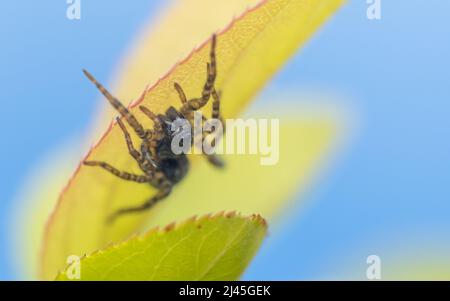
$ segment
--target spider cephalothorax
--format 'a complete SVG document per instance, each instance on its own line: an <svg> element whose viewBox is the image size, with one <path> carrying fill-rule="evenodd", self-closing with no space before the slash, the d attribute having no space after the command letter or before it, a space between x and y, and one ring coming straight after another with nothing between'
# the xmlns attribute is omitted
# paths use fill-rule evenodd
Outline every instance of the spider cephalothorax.
<svg viewBox="0 0 450 301"><path fill-rule="evenodd" d="M147 183L158 189L157 193L141 205L136 207L122 208L112 214L109 219L111 221L119 215L147 210L160 200L168 196L175 184L182 180L189 170L189 162L185 153L175 154L171 149L173 131L170 126L176 119L185 119L192 123L194 112L205 106L212 96L213 101L212 108L212 119L220 119L220 97L214 87L216 75L216 61L215 54L216 38L213 34L211 45L210 61L207 65L207 78L203 88L201 97L188 100L180 84L174 83L174 87L177 91L181 101L181 106L179 110L171 106L162 114L157 115L144 106L138 108L153 121L153 129L145 129L131 113L121 102L112 96L91 74L84 70L85 75L92 81L112 105L121 115L141 140L139 151L134 147L129 133L121 119L117 117L117 122L124 134L129 153L136 161L144 174L138 175L118 170L108 163L99 161L85 161L84 164L90 166L99 166L114 175L124 180L142 183ZM222 167L222 163L214 154L210 155L204 154L214 166ZM192 140L198 139L191 134Z"/></svg>

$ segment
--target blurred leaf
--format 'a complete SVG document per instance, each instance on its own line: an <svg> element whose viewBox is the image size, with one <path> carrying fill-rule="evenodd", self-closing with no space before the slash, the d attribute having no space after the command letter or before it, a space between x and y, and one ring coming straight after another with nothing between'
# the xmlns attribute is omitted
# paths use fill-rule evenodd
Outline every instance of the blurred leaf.
<svg viewBox="0 0 450 301"><path fill-rule="evenodd" d="M236 216L234 212L212 216L204 216L198 219L190 219L176 226L171 225L162 230L153 230L140 237L136 237L120 244L108 248L85 257L79 262L81 280L237 280L256 252L266 234L266 223L260 216L256 215L249 217ZM70 265L65 271L59 274L57 280L70 280Z"/></svg>
<svg viewBox="0 0 450 301"><path fill-rule="evenodd" d="M225 1L215 0L190 0L186 1L167 1L169 5L162 10L161 15L156 22L152 17L149 23L136 38L136 43L131 48L125 59L120 63L119 71L112 86L116 96L126 102L137 98L144 88L150 83L155 83L164 74L173 67L175 62L179 62L188 56L193 50L194 46L201 44L209 38L213 32L223 28L234 18L245 12L248 8L257 5L262 0L229 0ZM98 125L100 133L104 133L105 121L108 123L118 113L102 100L107 113L105 118L101 118Z"/></svg>
<svg viewBox="0 0 450 301"><path fill-rule="evenodd" d="M315 175L319 171L325 157L337 141L339 126L336 120L316 117L309 119L304 118L294 119L283 115L279 131L279 160L276 165L264 166L260 163L261 157L257 155L222 155L227 167L222 170L217 170L204 160L196 161L195 171L188 175L187 179L179 184L173 193L170 200L162 202L153 210L151 217L147 223L148 227L163 225L175 220L183 220L195 214L205 214L211 212L236 210L244 214L259 213L270 221L283 209L282 205L286 206L294 194L306 190Z"/></svg>
<svg viewBox="0 0 450 301"><path fill-rule="evenodd" d="M217 52L219 73L216 86L223 91L223 114L225 118L235 117L243 109L250 99L299 46L342 4L343 0L267 0L242 15L218 35L218 45ZM107 215L119 208L141 204L156 191L152 187L122 181L98 168L80 166L60 196L58 203L47 224L43 245L41 267L41 276L46 279L52 278L63 265L68 255L89 253L102 248L111 242L118 242L137 230L156 210L140 215L135 215L120 219L112 226L104 224ZM208 59L209 43L205 43L197 49L185 60L178 64L165 76L155 84L147 89L131 106L131 110L146 127L151 127L151 123L135 108L142 103L157 113L161 113L170 105L179 107L179 100L173 87L175 81L182 85L188 97L194 97L199 95L205 79L205 66ZM116 124L112 124L100 141L90 152L86 159L109 162L119 169L136 173L140 172L136 165L127 152L123 136ZM295 158L284 165L294 175L293 165L298 169L298 174L311 167L310 163L315 161L329 141L330 135L319 131L319 136L306 133L306 138L313 146L307 147L303 157L293 152ZM179 216L182 211L177 205L195 200L202 190L190 194L182 193L171 196L163 202L173 203L175 212L167 211L167 216ZM286 185L280 182L271 184L271 193L278 204L271 207L278 207L282 204L285 193L282 189L297 183L298 177L285 179ZM232 188L238 195L246 190L251 183L241 180ZM193 166L189 177L195 177L198 173L198 183L209 180L207 174L202 175L196 171L197 166ZM181 185L187 186L194 183L188 178ZM228 200L224 200L218 207L227 208ZM250 175L256 174L260 169L245 171ZM245 198L235 199L234 203L241 204ZM265 179L274 181L274 176L267 174ZM189 7L195 13L202 7ZM305 165L294 165L294 161ZM205 112L209 112L210 107L206 107ZM213 171L219 174L226 171ZM233 179L227 179L231 185Z"/></svg>

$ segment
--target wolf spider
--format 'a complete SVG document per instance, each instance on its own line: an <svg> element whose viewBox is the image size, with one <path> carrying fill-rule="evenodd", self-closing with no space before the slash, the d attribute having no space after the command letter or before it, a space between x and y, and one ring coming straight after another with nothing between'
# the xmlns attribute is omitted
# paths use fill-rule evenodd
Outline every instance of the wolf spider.
<svg viewBox="0 0 450 301"><path fill-rule="evenodd" d="M138 107L146 116L152 120L154 125L152 130L144 128L128 109L118 100L109 93L91 74L84 70L84 74L93 82L109 102L120 114L141 140L140 151L134 147L129 133L121 119L117 118L117 122L124 135L129 154L133 157L144 174L139 175L119 170L106 162L96 161L83 161L84 165L101 167L112 174L124 180L140 183L147 183L158 189L157 193L141 205L136 207L128 207L120 209L109 216L108 221L112 222L117 217L125 214L146 211L171 193L173 186L183 179L189 170L189 162L185 153L174 154L171 148L171 143L173 136L171 125L177 118L184 118L192 124L194 112L205 106L212 96L213 101L211 118L220 119L220 96L214 86L217 71L215 50L216 46L216 36L213 34L210 52L210 60L207 64L207 77L203 88L201 97L188 100L182 88L178 83L174 83L174 87L178 94L181 101L181 108L178 110L171 105L165 113L156 115L145 106ZM222 161L215 155L204 154L210 163L217 167L223 167ZM192 140L198 139L191 132Z"/></svg>

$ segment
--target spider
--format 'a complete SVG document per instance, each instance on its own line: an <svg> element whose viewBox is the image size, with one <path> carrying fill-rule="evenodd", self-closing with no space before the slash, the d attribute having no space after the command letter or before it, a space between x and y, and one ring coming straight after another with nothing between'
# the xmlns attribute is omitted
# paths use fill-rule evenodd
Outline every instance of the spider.
<svg viewBox="0 0 450 301"><path fill-rule="evenodd" d="M220 114L220 93L215 90L214 83L217 75L215 50L216 46L216 36L213 34L210 52L210 60L207 64L207 77L203 88L201 97L188 100L181 86L175 82L174 87L181 101L181 106L179 110L171 106L162 114L157 115L144 106L139 106L140 110L153 121L153 130L145 129L128 109L118 100L114 97L87 71L83 69L84 73L96 86L109 102L120 114L141 140L140 151L134 147L129 133L126 127L119 117L116 120L124 135L129 154L133 157L144 174L139 175L119 170L108 163L100 161L83 161L84 165L91 166L97 166L107 171L113 175L127 181L149 184L159 190L156 194L139 206L121 208L108 217L107 221L112 222L119 216L131 213L142 212L152 207L171 193L173 187L185 177L189 169L189 161L185 153L174 154L171 148L171 142L174 134L170 125L179 118L183 118L192 123L194 112L205 106L212 96L212 118L222 120ZM223 163L216 155L203 153L211 164L217 167L223 167ZM196 139L192 133L192 140Z"/></svg>

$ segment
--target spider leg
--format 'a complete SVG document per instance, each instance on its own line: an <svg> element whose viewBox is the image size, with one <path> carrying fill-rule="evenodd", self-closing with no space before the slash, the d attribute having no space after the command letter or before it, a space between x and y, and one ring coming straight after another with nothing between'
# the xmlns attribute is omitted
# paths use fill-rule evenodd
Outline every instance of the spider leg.
<svg viewBox="0 0 450 301"><path fill-rule="evenodd" d="M120 178L125 180L139 183L143 183L151 181L151 177L147 175L137 175L126 172L121 171L117 169L109 164L105 162L97 161L84 161L83 164L89 166L98 166L106 170L112 174Z"/></svg>
<svg viewBox="0 0 450 301"><path fill-rule="evenodd" d="M213 87L212 93L211 93L213 98L212 109L211 118L214 119L219 119L222 124L223 129L225 130L225 123L220 113L220 94L221 96L220 90L218 93ZM203 121L206 121L206 118L203 117ZM211 131L206 131L206 133L210 132Z"/></svg>
<svg viewBox="0 0 450 301"><path fill-rule="evenodd" d="M173 184L166 180L161 186L161 187L157 193L157 194L152 197L145 202L141 205L134 207L126 207L118 210L109 216L107 220L108 223L112 223L116 218L125 214L142 212L147 210L154 206L157 202L167 197L170 193L172 189Z"/></svg>
<svg viewBox="0 0 450 301"><path fill-rule="evenodd" d="M221 120L222 126L224 129L224 123L220 114L220 93L217 92L213 86L211 92L213 99L212 118ZM204 132L195 132L192 138L192 142L195 147L202 149L203 145L202 144L207 134L212 131L206 131ZM223 167L224 163L217 155L213 154L207 154L202 152L206 157L210 163L217 167ZM181 110L184 116L190 121L192 127L195 127L193 114L195 110L183 110L183 106ZM181 101L187 105L185 95L181 87L176 83L174 85L180 96ZM213 147L218 141L222 137L223 131L214 137L212 145ZM202 115L202 121L205 122L208 120ZM190 103L192 104L193 99ZM200 139L200 134L202 136Z"/></svg>
<svg viewBox="0 0 450 301"><path fill-rule="evenodd" d="M222 137L223 133L225 130L225 123L224 123L220 113L220 93L218 92L213 88L212 91L213 102L212 106L212 113L211 115L212 119L218 119L220 120L222 125L223 131L217 132L216 131L216 135L213 138L211 145L214 146L217 144ZM215 154L205 154L208 161L208 162L217 167L224 167L225 164L221 158ZM206 135L212 131L204 131L203 134L202 141L206 140Z"/></svg>
<svg viewBox="0 0 450 301"><path fill-rule="evenodd" d="M175 82L174 84L174 88L175 88L179 96L182 103L183 104L187 103L187 99L185 94L182 88L179 84Z"/></svg>
<svg viewBox="0 0 450 301"><path fill-rule="evenodd" d="M138 107L147 117L153 121L154 125L154 132L160 134L161 131L162 133L162 127L161 120L157 117L155 113L154 113L146 107L142 105Z"/></svg>
<svg viewBox="0 0 450 301"><path fill-rule="evenodd" d="M222 127L223 131L214 137L215 142L222 138L223 134L225 131L225 123L220 113L220 94L222 93L215 91L217 90L213 89L212 92L213 101L211 118L214 119L220 120ZM205 132L208 133L208 131Z"/></svg>
<svg viewBox="0 0 450 301"><path fill-rule="evenodd" d="M207 64L207 80L204 86L204 88L202 94L202 98L205 99L209 99L211 92L213 88L217 73L216 60L216 56L215 52L216 46L216 36L215 33L212 37L211 47L210 52L210 63Z"/></svg>
<svg viewBox="0 0 450 301"><path fill-rule="evenodd" d="M217 155L215 154L205 154L206 158L210 164L211 164L216 167L221 168L223 168L225 165L224 161Z"/></svg>
<svg viewBox="0 0 450 301"><path fill-rule="evenodd" d="M208 161L208 162L217 167L221 168L225 165L223 161L220 157L213 153L209 154L202 151L202 153ZM207 132L197 132L194 134L192 138L192 142L193 146L198 148L199 149L203 149L203 141L205 140ZM214 146L215 144L221 136L217 135L213 137L214 141L211 145ZM200 139L200 135L202 136Z"/></svg>
<svg viewBox="0 0 450 301"><path fill-rule="evenodd" d="M174 86L178 93L182 104L187 104L187 102L188 102L185 94L182 88L178 83L174 83ZM193 116L194 110L192 110L186 107L184 108L182 107L180 111L182 111L182 113L185 117L186 118L190 120L193 120ZM204 121L208 120L203 116L202 115L202 120Z"/></svg>
<svg viewBox="0 0 450 301"><path fill-rule="evenodd" d="M121 102L114 97L86 70L83 70L84 73L88 78L91 82L93 82L100 91L107 99L110 103L127 121L129 125L133 128L136 133L141 139L145 139L148 132L144 130L142 126L126 107L121 104Z"/></svg>
<svg viewBox="0 0 450 301"><path fill-rule="evenodd" d="M221 95L220 91L218 92L213 88L211 93L213 98L212 108L212 112L211 117L214 119L220 119L222 122L222 118L220 113Z"/></svg>
<svg viewBox="0 0 450 301"><path fill-rule="evenodd" d="M193 120L193 114L194 110L191 109L188 102L185 94L183 89L182 88L179 84L175 82L174 85L174 87L178 94L181 102L183 105L180 110L180 111L186 119L191 120L189 121Z"/></svg>
<svg viewBox="0 0 450 301"><path fill-rule="evenodd" d="M154 128L153 135L150 140L149 138L142 146L143 148L142 153L144 157L148 154L147 148L149 150L152 156L152 157L156 157L156 152L157 154L156 148L158 144L159 141L164 138L164 133L161 121L155 114L146 107L141 105L139 108L142 112L154 122ZM153 161L149 159L151 158L146 158L150 161Z"/></svg>
<svg viewBox="0 0 450 301"><path fill-rule="evenodd" d="M124 134L129 153L138 163L142 163L144 160L144 159L140 153L134 148L130 135L127 130L125 126L120 119L121 118L117 118L117 122L119 125Z"/></svg>
<svg viewBox="0 0 450 301"><path fill-rule="evenodd" d="M143 162L139 164L140 167L143 172L147 175L153 178L155 174L160 167L159 162L158 164L158 160L154 159L157 158L157 149L158 141L152 140L150 141L144 140L141 146L141 151L143 159Z"/></svg>
<svg viewBox="0 0 450 301"><path fill-rule="evenodd" d="M201 98L194 98L184 102L185 98L184 93L180 94L181 88L180 90L175 86L178 92L183 103L183 105L180 111L186 116L189 116L190 112L197 110L205 106L210 98L212 91L214 88L214 83L217 75L216 56L215 50L216 48L216 36L215 33L212 37L211 47L210 54L210 61L207 65L207 78L203 88Z"/></svg>

